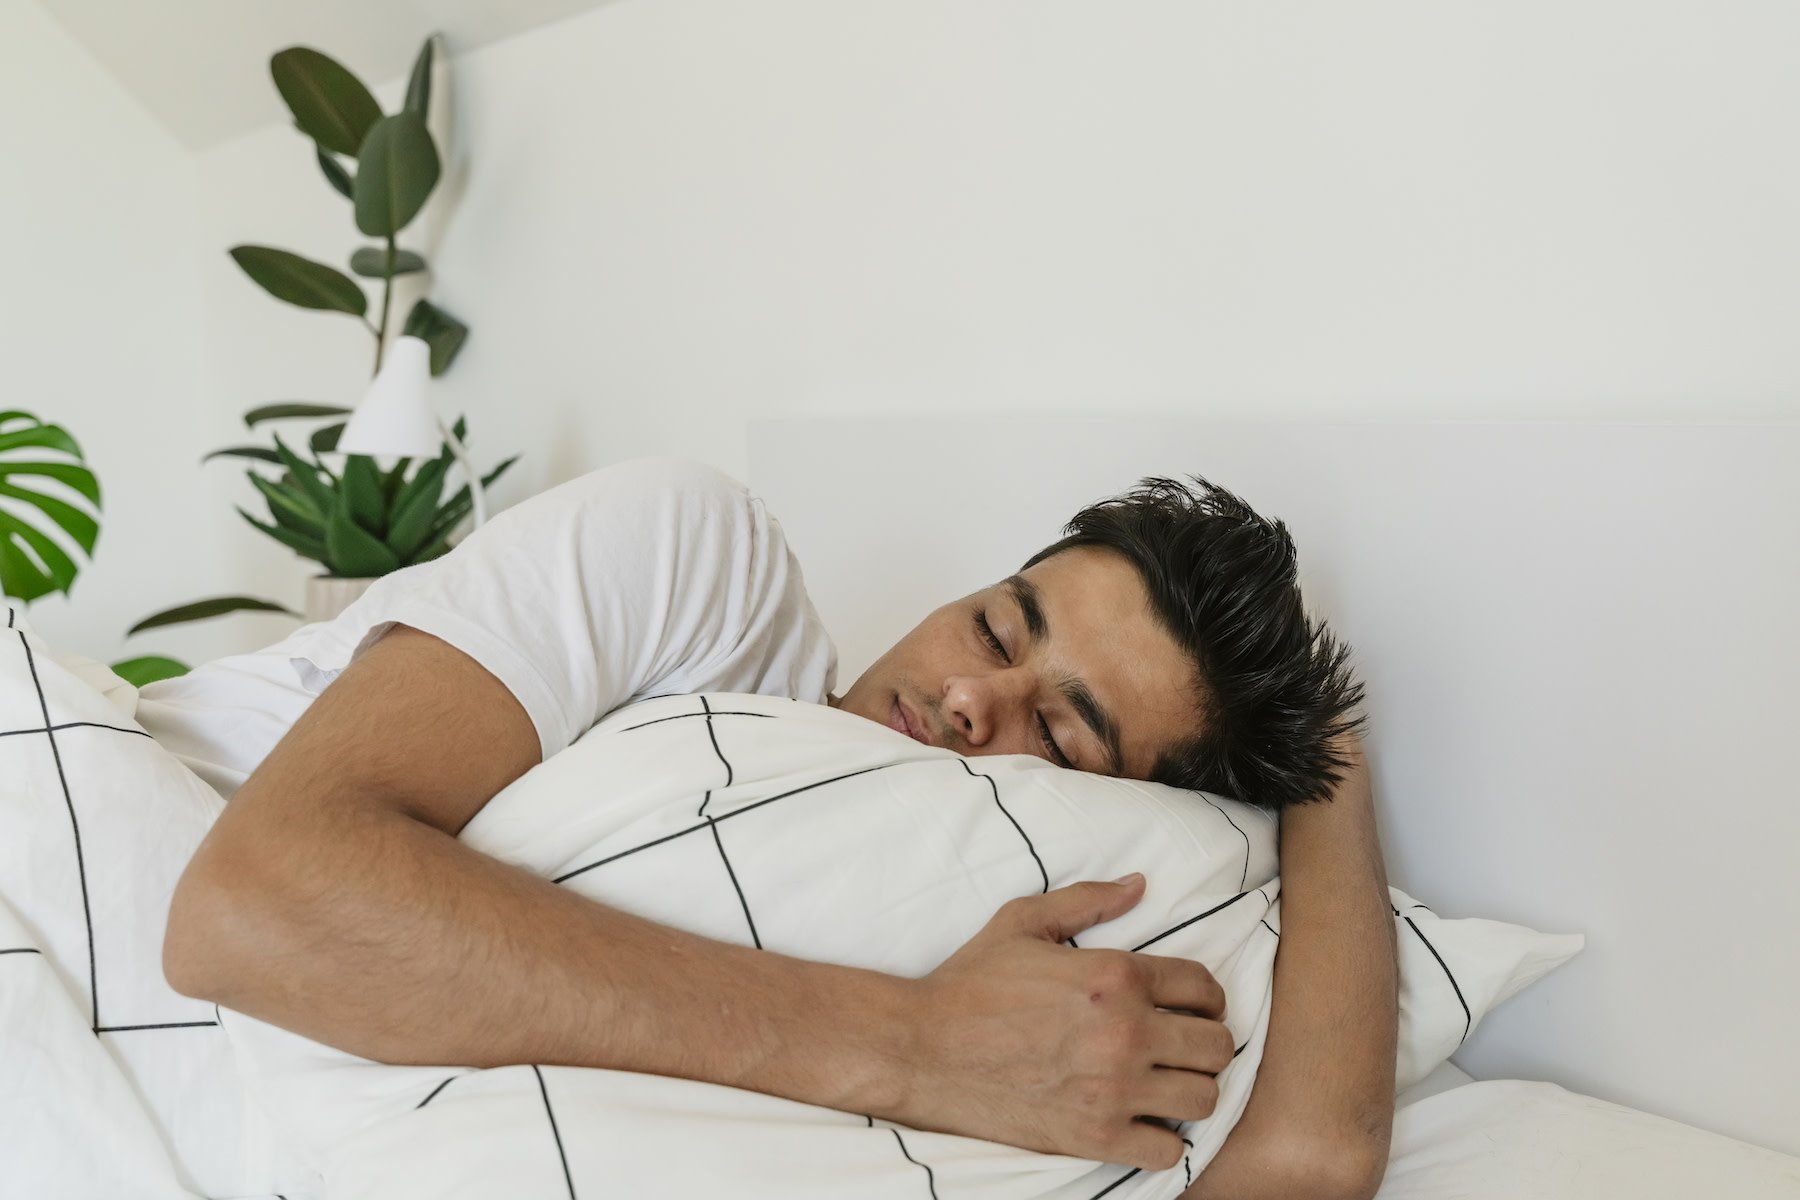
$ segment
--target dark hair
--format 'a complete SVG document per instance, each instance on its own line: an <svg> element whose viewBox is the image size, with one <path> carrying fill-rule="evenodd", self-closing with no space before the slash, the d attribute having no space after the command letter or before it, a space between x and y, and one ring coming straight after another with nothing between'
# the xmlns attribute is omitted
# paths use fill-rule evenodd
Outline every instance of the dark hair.
<svg viewBox="0 0 1800 1200"><path fill-rule="evenodd" d="M1298 585L1295 543L1282 522L1265 519L1238 497L1196 475L1190 485L1168 478L1147 478L1129 492L1082 509L1065 528L1065 537L1035 555L1025 567L1077 546L1106 547L1127 557L1143 579L1156 617L1196 665L1199 730L1195 737L1163 753L1150 774L1153 781L1223 794L1268 808L1327 798L1348 765L1337 740L1360 727L1363 692L1348 666L1349 648L1306 614Z"/></svg>

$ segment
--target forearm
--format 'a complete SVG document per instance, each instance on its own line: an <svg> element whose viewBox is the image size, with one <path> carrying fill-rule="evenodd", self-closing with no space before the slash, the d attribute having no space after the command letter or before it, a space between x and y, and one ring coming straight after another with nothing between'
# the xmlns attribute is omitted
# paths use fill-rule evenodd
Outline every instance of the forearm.
<svg viewBox="0 0 1800 1200"><path fill-rule="evenodd" d="M878 1015L898 1002L897 981L871 973L807 963L670 930L600 905L486 856L407 816L339 801L284 811L279 822L240 839L232 818L249 819L256 795L240 796L197 858L171 920L207 926L207 958L178 977L177 984L232 1008L357 1054L387 1062L489 1066L526 1062L607 1067L705 1079L843 1107L873 1107L878 1062L899 1052L880 1044L883 1032L901 1026Z"/></svg>
<svg viewBox="0 0 1800 1200"><path fill-rule="evenodd" d="M702 1078L845 1107L871 1107L885 1099L870 1083L893 1078L886 1058L902 1053L879 1041L906 1023L882 1019L901 996L902 980L784 958L673 931L610 909L466 847L454 836L487 801L539 759L538 736L524 710L500 683L466 656L434 638L402 627L389 634L330 687L238 792L191 861L175 893L165 944L165 969L175 987L358 1054L388 1062L487 1066L514 1063L592 1065Z"/></svg>
<svg viewBox="0 0 1800 1200"><path fill-rule="evenodd" d="M1189 1193L1189 1200L1241 1200L1263 1196L1368 1197L1376 1191L1385 1167L1392 1121L1397 1019L1397 986L1394 932L1365 761L1359 751L1352 769L1330 802L1288 809L1281 820L1282 918L1269 1029L1256 1083L1245 1113L1214 1161Z"/></svg>

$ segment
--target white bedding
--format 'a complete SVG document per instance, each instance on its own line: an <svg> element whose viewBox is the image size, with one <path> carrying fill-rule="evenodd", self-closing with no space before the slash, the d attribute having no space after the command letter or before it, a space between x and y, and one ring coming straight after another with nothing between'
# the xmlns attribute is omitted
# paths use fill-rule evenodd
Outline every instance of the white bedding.
<svg viewBox="0 0 1800 1200"><path fill-rule="evenodd" d="M652 700L611 715L577 744L496 797L462 834L469 844L609 904L723 940L905 975L924 974L973 934L1007 898L1142 869L1150 881L1144 902L1120 919L1080 935L1079 943L1185 956L1206 962L1224 986L1239 1058L1220 1076L1220 1104L1213 1118L1181 1127L1191 1149L1174 1170L1156 1173L1019 1151L699 1083L547 1066L477 1072L373 1065L229 1012L225 1022L277 1124L343 1197L481 1196L508 1179L560 1177L573 1195L893 1196L970 1194L985 1197L1175 1197L1203 1168L1243 1109L1260 1059L1280 916L1273 818L1234 802L1151 785L1076 774L1028 757L964 759L831 709L764 697L712 696ZM1441 921L1396 892L1405 955L1403 1085L1418 1080L1456 1046L1487 1007L1572 954L1581 942L1482 921Z"/></svg>
<svg viewBox="0 0 1800 1200"><path fill-rule="evenodd" d="M0 1179L8 1193L36 1196L299 1194L319 1191L328 1172L331 1195L788 1195L1174 1196L1203 1165L1245 1100L1265 1025L1269 966L1281 927L1270 818L1228 801L1056 770L1032 758L964 760L828 709L763 697L673 697L621 712L493 802L464 834L471 843L595 896L704 933L793 952L913 974L929 969L1010 896L1142 868L1151 886L1138 910L1080 940L1200 956L1224 981L1242 1054L1222 1077L1219 1115L1183 1129L1194 1149L1174 1172L1138 1173L932 1134L688 1081L534 1066L481 1072L374 1065L172 993L159 976L160 936L174 879L219 807L217 797L25 632L10 611L0 649L0 951ZM1441 921L1397 895L1403 952L1403 1082L1427 1073L1497 1001L1570 954L1579 942L1483 921Z"/></svg>
<svg viewBox="0 0 1800 1200"><path fill-rule="evenodd" d="M1800 1160L1666 1119L1567 1091L1548 1083L1502 1080L1469 1083L1405 1106L1397 1113L1389 1169L1377 1200L1693 1200L1716 1197L1731 1200L1795 1200L1800 1197Z"/></svg>

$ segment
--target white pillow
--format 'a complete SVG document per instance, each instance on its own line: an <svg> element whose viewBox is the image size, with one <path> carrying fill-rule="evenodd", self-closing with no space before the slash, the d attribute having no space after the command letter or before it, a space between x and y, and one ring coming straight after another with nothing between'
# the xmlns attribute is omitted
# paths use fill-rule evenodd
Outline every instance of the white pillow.
<svg viewBox="0 0 1800 1200"><path fill-rule="evenodd" d="M649 1084L598 1070L478 1071L373 1065L227 1011L227 1027L285 1135L347 1196L475 1195L475 1171L538 1170L546 1110L553 1102L572 1178L639 1194L834 1195L846 1179L932 1167L940 1190L1046 1187L1114 1187L1117 1198L1172 1195L1211 1158L1247 1100L1261 1052L1281 917L1271 815L1213 796L1071 772L1024 755L964 759L837 710L766 697L713 695L660 698L621 710L497 797L462 831L465 843L606 904L715 938L902 975L923 975L974 933L1007 898L1141 870L1150 883L1137 909L1078 936L1081 946L1138 948L1205 961L1224 986L1240 1055L1222 1075L1214 1118L1181 1127L1191 1148L1175 1171L1121 1178L1118 1169L1032 1157L964 1139L907 1131L903 1158L886 1132L866 1142L863 1120L684 1081ZM1582 942L1495 923L1441 920L1396 892L1404 982L1399 1085L1413 1083L1459 1044L1488 1008L1577 950ZM801 1185L769 1161L781 1129L780 1154L819 1166Z"/></svg>
<svg viewBox="0 0 1800 1200"><path fill-rule="evenodd" d="M1504 1080L1472 1083L1423 1099L1397 1113L1389 1166L1378 1200L1666 1200L1727 1197L1731 1200L1795 1200L1800 1197L1800 1160L1672 1121L1541 1083Z"/></svg>

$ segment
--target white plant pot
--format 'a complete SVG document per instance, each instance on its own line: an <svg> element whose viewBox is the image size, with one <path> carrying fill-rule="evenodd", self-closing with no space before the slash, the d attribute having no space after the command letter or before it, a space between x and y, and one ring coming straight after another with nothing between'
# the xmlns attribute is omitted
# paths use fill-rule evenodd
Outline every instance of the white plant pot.
<svg viewBox="0 0 1800 1200"><path fill-rule="evenodd" d="M363 594L375 580L374 578L343 578L316 574L306 580L304 615L306 622L313 623L334 619Z"/></svg>

